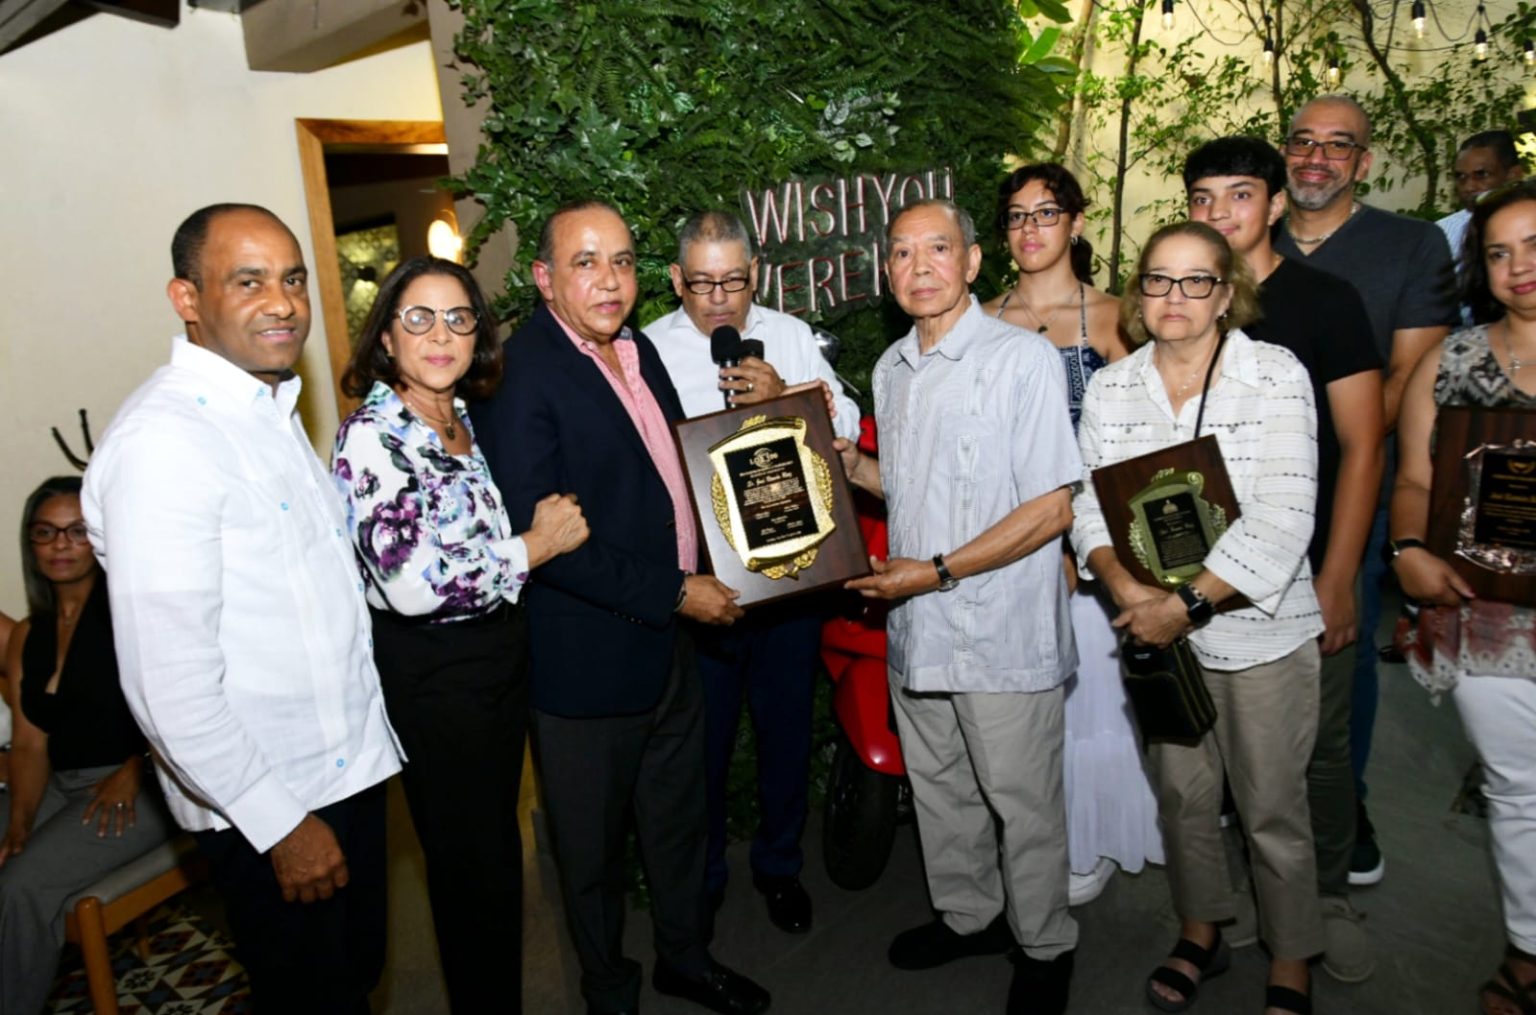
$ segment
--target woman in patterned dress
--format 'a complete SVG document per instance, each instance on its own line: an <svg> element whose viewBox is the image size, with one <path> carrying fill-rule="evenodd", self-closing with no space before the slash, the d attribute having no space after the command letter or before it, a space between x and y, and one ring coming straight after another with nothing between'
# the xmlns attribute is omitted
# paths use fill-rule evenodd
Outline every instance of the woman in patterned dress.
<svg viewBox="0 0 1536 1015"><path fill-rule="evenodd" d="M1536 601L1494 602L1478 598L1447 561L1425 549L1433 471L1432 452L1438 409L1449 405L1536 409L1536 181L1525 181L1486 197L1474 209L1467 233L1465 298L1480 323L1452 334L1422 359L1407 383L1399 427L1399 465L1391 506L1389 556L1406 595L1423 604L1408 652L1410 671L1435 696L1449 691L1483 767L1492 849L1502 890L1508 950L1496 976L1481 988L1484 1012L1514 1015L1536 1012Z"/></svg>
<svg viewBox="0 0 1536 1015"><path fill-rule="evenodd" d="M1070 604L1080 666L1067 685L1064 757L1070 865L1070 904L1083 905L1098 896L1118 867L1134 874L1147 862L1162 863L1164 856L1155 800L1143 764L1137 736L1120 676L1117 641L1109 621L1113 614L1098 582L1077 583ZM1073 174L1058 164L1035 164L1016 169L999 186L998 224L1020 273L1014 287L983 307L1007 322L1038 332L1057 345L1066 374L1071 418L1076 428L1084 392L1093 373L1128 354L1119 325L1117 300L1092 287L1092 248L1082 235L1086 200ZM1069 578L1075 579L1075 568L1067 555Z"/></svg>
<svg viewBox="0 0 1536 1015"><path fill-rule="evenodd" d="M586 541L587 526L574 497L552 494L539 503L529 532L515 534L469 424L463 397L484 397L500 382L502 355L493 314L469 272L454 262L418 256L402 264L383 282L344 376L342 390L365 401L342 424L336 439L332 473L348 505L348 522L373 619L373 648L390 717L408 758L401 779L426 862L430 902L451 1006L456 1012L520 1011L522 852L517 813L527 715L525 640L512 606L533 567Z"/></svg>

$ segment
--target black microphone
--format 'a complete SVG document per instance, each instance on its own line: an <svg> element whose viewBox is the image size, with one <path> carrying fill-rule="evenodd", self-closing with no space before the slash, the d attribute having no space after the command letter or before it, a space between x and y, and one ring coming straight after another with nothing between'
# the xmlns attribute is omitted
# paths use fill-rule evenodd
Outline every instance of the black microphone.
<svg viewBox="0 0 1536 1015"><path fill-rule="evenodd" d="M765 353L764 343L760 340L756 339L743 339L741 345L741 358L744 360L750 357L755 357L761 360L764 359Z"/></svg>
<svg viewBox="0 0 1536 1015"><path fill-rule="evenodd" d="M719 367L736 367L744 357L743 348L743 341L738 330L731 325L723 325L713 330L710 338L712 359ZM732 391L723 392L724 405L728 409L733 407L731 401Z"/></svg>

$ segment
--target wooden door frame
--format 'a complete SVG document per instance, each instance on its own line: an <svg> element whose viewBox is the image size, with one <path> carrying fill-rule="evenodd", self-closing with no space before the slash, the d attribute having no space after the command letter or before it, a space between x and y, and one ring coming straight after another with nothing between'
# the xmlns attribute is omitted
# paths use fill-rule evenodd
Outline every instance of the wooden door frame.
<svg viewBox="0 0 1536 1015"><path fill-rule="evenodd" d="M351 353L351 343L336 243L336 237L325 162L325 154L329 153L447 154L443 123L431 121L353 120L297 118L295 124L315 260L311 270L319 295L339 418L344 418L359 402L343 393L340 384Z"/></svg>

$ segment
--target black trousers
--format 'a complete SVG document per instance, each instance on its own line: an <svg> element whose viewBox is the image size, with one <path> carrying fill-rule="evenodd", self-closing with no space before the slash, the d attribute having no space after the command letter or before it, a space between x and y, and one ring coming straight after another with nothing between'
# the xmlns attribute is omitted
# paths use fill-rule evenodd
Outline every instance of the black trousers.
<svg viewBox="0 0 1536 1015"><path fill-rule="evenodd" d="M703 934L707 909L703 878L706 839L703 700L691 636L679 632L671 676L656 708L637 715L568 719L534 710L531 729L569 926L582 971L582 993L593 1011L616 1011L637 1006L641 967L622 955L625 851L629 816L633 811L639 846L650 889L657 957L689 977L703 975L710 965Z"/></svg>
<svg viewBox="0 0 1536 1015"><path fill-rule="evenodd" d="M369 1012L368 995L379 980L384 965L386 925L385 796L383 783L313 812L331 828L347 861L350 883L327 900L310 903L284 902L268 853L258 853L244 836L234 829L194 833L200 849L208 860L212 884L222 897L233 935L236 957L249 973L255 1010L260 1015L365 1015Z"/></svg>
<svg viewBox="0 0 1536 1015"><path fill-rule="evenodd" d="M387 711L408 758L401 777L416 833L424 852L431 912L452 1012L521 1012L522 904L522 850L517 811L527 726L526 627L521 611L504 606L487 618L444 625L409 624L389 614L374 612L374 645Z"/></svg>

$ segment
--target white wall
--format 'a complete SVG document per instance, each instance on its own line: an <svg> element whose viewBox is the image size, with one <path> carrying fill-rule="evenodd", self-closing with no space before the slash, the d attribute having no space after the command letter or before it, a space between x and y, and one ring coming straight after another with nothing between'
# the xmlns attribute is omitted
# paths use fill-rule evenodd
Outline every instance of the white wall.
<svg viewBox="0 0 1536 1015"><path fill-rule="evenodd" d="M88 408L98 437L126 395L164 360L179 324L163 294L170 272L168 244L176 225L197 207L220 201L248 201L269 207L295 231L311 264L314 258L295 138L295 118L441 120L441 107L429 42L424 41L311 74L249 72L238 17L185 7L180 26L170 31L101 13L0 58L0 378L0 610L19 617L24 611L17 536L23 498L44 477L72 472L48 434L57 425L78 449L77 407ZM327 450L337 422L318 298L311 285L316 317L301 368L306 387L304 410L316 446Z"/></svg>

